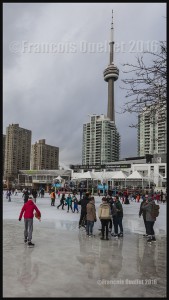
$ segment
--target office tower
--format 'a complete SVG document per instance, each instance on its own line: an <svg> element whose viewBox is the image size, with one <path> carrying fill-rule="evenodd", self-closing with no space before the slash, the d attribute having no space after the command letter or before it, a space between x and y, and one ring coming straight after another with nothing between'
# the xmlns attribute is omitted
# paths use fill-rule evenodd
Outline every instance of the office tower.
<svg viewBox="0 0 169 300"><path fill-rule="evenodd" d="M31 155L31 169L36 170L55 170L59 169L59 148L57 147L45 144L45 139L41 139L33 145L32 144Z"/></svg>
<svg viewBox="0 0 169 300"><path fill-rule="evenodd" d="M30 165L31 143L31 131L23 128L19 127L19 124L12 124L7 127L6 130L5 154L5 156L4 177L8 179L16 179L18 174L18 171L22 169L28 170L30 169Z"/></svg>
<svg viewBox="0 0 169 300"><path fill-rule="evenodd" d="M158 154L167 153L167 146L166 142L167 138L167 128L166 121L167 117L166 104L162 104L160 101L158 104L153 105L144 108L143 112L139 114L138 119L138 156L142 156L146 154Z"/></svg>

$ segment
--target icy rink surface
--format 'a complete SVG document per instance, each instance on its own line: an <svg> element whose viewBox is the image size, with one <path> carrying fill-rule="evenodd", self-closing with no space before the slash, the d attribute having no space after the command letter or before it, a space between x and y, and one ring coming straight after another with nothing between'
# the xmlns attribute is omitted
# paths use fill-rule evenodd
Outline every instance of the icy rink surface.
<svg viewBox="0 0 169 300"><path fill-rule="evenodd" d="M138 217L140 203L132 202L128 205L123 205L124 214L123 221L124 237L116 240L110 235L110 241L104 241L100 240L100 231L97 229L101 228L99 219L94 226L94 231L95 237L91 238L86 238L85 230L77 228L80 216L80 204L78 213L67 212L67 207L63 210L59 208L51 206L50 195L46 193L44 198L37 198L36 204L42 213L42 218L41 222L34 218L34 229L32 242L36 243L34 248L29 248L23 243L24 220L18 221L19 214L23 204L22 192L16 196L12 196L11 203L7 200L4 192L3 201L3 297L120 297L166 297L166 204L160 204L160 214L154 226L157 242L148 246L145 238L141 235L145 234L143 219ZM95 195L96 209L97 211L102 198ZM59 205L60 201L57 197L54 205Z"/></svg>

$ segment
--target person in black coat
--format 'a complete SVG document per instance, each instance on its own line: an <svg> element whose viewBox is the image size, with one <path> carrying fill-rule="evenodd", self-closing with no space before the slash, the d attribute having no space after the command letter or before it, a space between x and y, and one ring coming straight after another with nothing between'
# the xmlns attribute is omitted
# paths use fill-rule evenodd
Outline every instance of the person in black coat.
<svg viewBox="0 0 169 300"><path fill-rule="evenodd" d="M36 189L33 189L32 191L32 195L34 199L35 204L36 202L37 194L38 194Z"/></svg>
<svg viewBox="0 0 169 300"><path fill-rule="evenodd" d="M144 223L146 231L146 234L142 235L145 237L149 236L148 235L147 231L146 216L146 212L143 208L145 204L146 206L146 199L144 196L143 200L140 205L139 216L140 218L142 214L144 222Z"/></svg>
<svg viewBox="0 0 169 300"><path fill-rule="evenodd" d="M79 229L81 226L85 226L83 225L82 225L83 223L84 218L85 220L85 224L86 226L87 222L86 217L87 211L86 207L89 202L90 198L90 193L88 192L86 192L86 195L77 203L81 205L81 213L79 223Z"/></svg>
<svg viewBox="0 0 169 300"><path fill-rule="evenodd" d="M28 187L25 192L24 190L23 196L24 198L24 202L25 204L28 200L30 194L28 190Z"/></svg>

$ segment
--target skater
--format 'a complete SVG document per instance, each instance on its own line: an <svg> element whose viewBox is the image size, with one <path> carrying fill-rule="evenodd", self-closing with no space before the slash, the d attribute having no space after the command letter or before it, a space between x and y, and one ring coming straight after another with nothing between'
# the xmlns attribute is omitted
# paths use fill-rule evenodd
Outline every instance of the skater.
<svg viewBox="0 0 169 300"><path fill-rule="evenodd" d="M156 220L156 218L153 214L153 209L156 204L155 203L155 202L149 194L148 200L147 198L146 203L142 208L142 209L146 211L146 225L148 237L147 241L148 243L155 242L156 242L155 234L154 229L154 224Z"/></svg>
<svg viewBox="0 0 169 300"><path fill-rule="evenodd" d="M75 211L76 209L78 214L79 211L78 208L78 200L76 196L76 193L74 193L72 197L72 201L74 204L73 214Z"/></svg>
<svg viewBox="0 0 169 300"><path fill-rule="evenodd" d="M69 212L69 209L70 207L72 212L72 198L69 192L67 199L66 200L67 207L68 205L67 212Z"/></svg>
<svg viewBox="0 0 169 300"><path fill-rule="evenodd" d="M146 216L146 212L147 211L143 210L143 208L146 203L146 199L144 196L143 200L140 205L139 216L140 218L142 214L144 222L144 223L146 231L146 234L143 234L144 237L147 237L148 235L147 231Z"/></svg>
<svg viewBox="0 0 169 300"><path fill-rule="evenodd" d="M113 197L108 195L106 199L107 199L107 203L109 204L110 208L110 210L112 210L112 206L114 202ZM108 225L109 231L110 232L112 232L112 219L110 219L109 222L109 227Z"/></svg>
<svg viewBox="0 0 169 300"><path fill-rule="evenodd" d="M51 201L51 206L55 206L55 197L56 199L55 192L53 190L50 195Z"/></svg>
<svg viewBox="0 0 169 300"><path fill-rule="evenodd" d="M84 197L77 203L81 205L81 213L79 223L79 228L83 226L84 228L87 224L86 216L87 210L86 212L86 207L89 202L90 197L90 193L88 192L87 191L85 197ZM85 226L83 223L84 220Z"/></svg>
<svg viewBox="0 0 169 300"><path fill-rule="evenodd" d="M10 189L7 193L7 196L8 202L11 202L11 191Z"/></svg>
<svg viewBox="0 0 169 300"><path fill-rule="evenodd" d="M162 204L163 201L163 191L161 189L160 196L160 200Z"/></svg>
<svg viewBox="0 0 169 300"><path fill-rule="evenodd" d="M109 240L108 235L108 225L111 218L111 212L109 204L108 205L106 197L103 197L102 200L102 205L101 203L99 208L98 215L98 216L101 222L102 228L102 235L101 240L104 240L105 230L106 228L106 240Z"/></svg>
<svg viewBox="0 0 169 300"><path fill-rule="evenodd" d="M43 198L44 198L45 191L44 188L41 188L40 194L42 199Z"/></svg>
<svg viewBox="0 0 169 300"><path fill-rule="evenodd" d="M8 199L8 189L6 192L6 199Z"/></svg>
<svg viewBox="0 0 169 300"><path fill-rule="evenodd" d="M62 210L64 210L65 200L65 193L63 193L60 200L60 205L57 206L57 208L58 210L60 206L62 206Z"/></svg>
<svg viewBox="0 0 169 300"><path fill-rule="evenodd" d="M30 194L28 190L28 187L23 193L22 197L24 197L24 202L25 204L28 200Z"/></svg>
<svg viewBox="0 0 169 300"><path fill-rule="evenodd" d="M16 188L15 190L15 195L16 197L18 192Z"/></svg>
<svg viewBox="0 0 169 300"><path fill-rule="evenodd" d="M33 199L36 204L37 193L38 194L36 189L33 189L32 192Z"/></svg>
<svg viewBox="0 0 169 300"><path fill-rule="evenodd" d="M123 208L121 202L119 200L118 196L115 196L114 199L114 204L116 209L116 213L113 218L114 228L115 228L115 232L114 236L112 233L113 236L118 237L116 236L123 237L123 227L122 223L123 215ZM120 232L118 235L118 226L120 228Z"/></svg>
<svg viewBox="0 0 169 300"><path fill-rule="evenodd" d="M93 230L94 222L98 221L97 220L96 216L95 201L94 197L91 197L88 204L87 203L86 210L87 214L86 215L87 224L86 229L86 233L88 237L92 237L93 235Z"/></svg>
<svg viewBox="0 0 169 300"><path fill-rule="evenodd" d="M29 197L28 201L24 204L21 210L19 217L19 221L21 221L23 213L24 213L24 221L25 225L24 234L24 242L27 243L28 241L28 246L34 246L34 243L31 242L32 238L33 226L33 221L34 213L33 215L34 209L39 217L39 218L41 217L41 213L37 207L34 203L32 197L29 196Z"/></svg>

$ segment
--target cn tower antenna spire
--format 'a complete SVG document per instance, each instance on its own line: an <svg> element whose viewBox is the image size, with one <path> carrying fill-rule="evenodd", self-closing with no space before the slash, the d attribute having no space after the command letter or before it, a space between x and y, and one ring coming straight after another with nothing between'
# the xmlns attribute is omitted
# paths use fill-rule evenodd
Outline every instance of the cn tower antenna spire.
<svg viewBox="0 0 169 300"><path fill-rule="evenodd" d="M110 44L109 42L110 46L110 65L113 61L114 57L114 33L113 18L113 9L112 12L112 20L111 25L110 40Z"/></svg>
<svg viewBox="0 0 169 300"><path fill-rule="evenodd" d="M118 78L119 74L119 70L114 63L114 33L113 14L113 9L112 11L112 18L111 27L111 31L110 44L109 42L110 48L110 61L108 67L103 71L104 79L107 83L108 81L108 100L107 115L109 119L115 123L115 118L114 99L114 80L115 82Z"/></svg>
<svg viewBox="0 0 169 300"><path fill-rule="evenodd" d="M111 30L111 37L110 42L114 42L114 33L113 20L113 9L112 12L112 17Z"/></svg>

